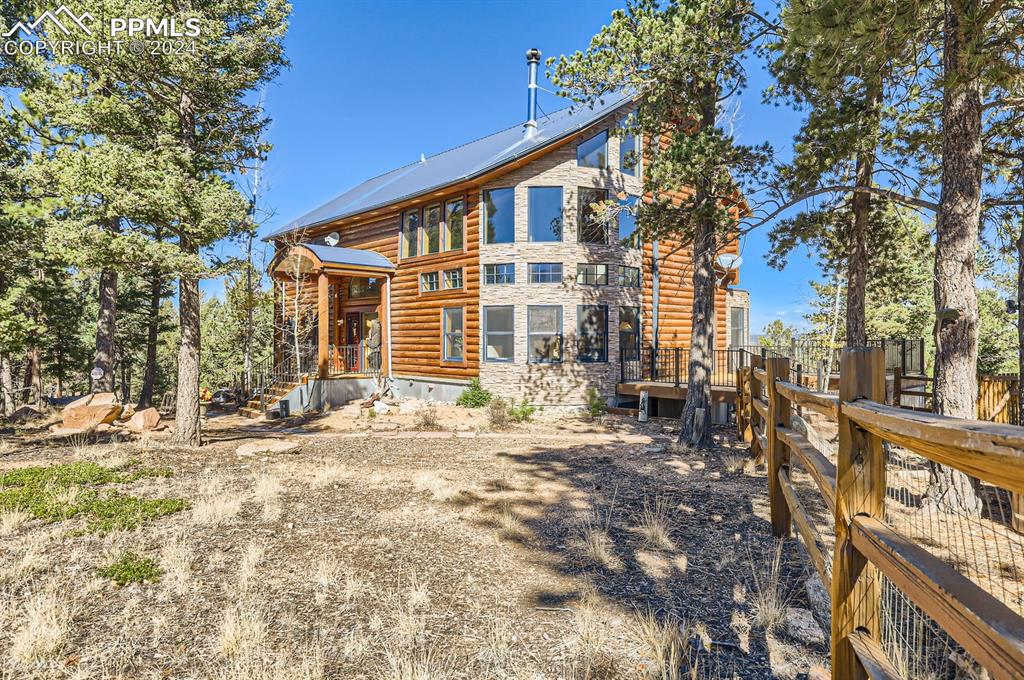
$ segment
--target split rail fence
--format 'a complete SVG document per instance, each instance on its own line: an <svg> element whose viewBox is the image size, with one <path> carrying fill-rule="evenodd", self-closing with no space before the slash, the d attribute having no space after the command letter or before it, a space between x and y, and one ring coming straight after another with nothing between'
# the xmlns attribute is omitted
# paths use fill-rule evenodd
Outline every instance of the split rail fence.
<svg viewBox="0 0 1024 680"><path fill-rule="evenodd" d="M771 523L775 537L788 537L794 525L823 583L831 590L832 664L834 679L920 677L922 658L931 655L938 661L928 671L938 677L976 677L981 668L993 678L1024 678L1024 559L1018 534L990 519L966 519L969 513L948 515L927 509L926 492L907 494L910 479L958 478L993 491L998 502L1021 509L1009 496L1024 492L1024 427L960 419L885 405L885 357L881 348L852 348L842 352L838 394L819 393L790 381L790 359L751 356L749 365L737 370L737 425L741 437L751 442L752 456L767 464ZM827 454L813 443L810 422L820 414L819 427L838 425L838 450ZM990 532L961 552L943 550L940 543L954 533L975 531L984 524ZM798 486L806 499L808 487L818 508L828 507L812 516L802 501ZM822 525L835 535L831 555L822 537ZM951 530L935 528L943 521L961 522ZM964 567L972 558L989 570ZM934 527L931 542L920 528ZM994 551L991 563L979 555ZM796 411L808 416L796 423ZM901 520L912 516L930 519Z"/></svg>

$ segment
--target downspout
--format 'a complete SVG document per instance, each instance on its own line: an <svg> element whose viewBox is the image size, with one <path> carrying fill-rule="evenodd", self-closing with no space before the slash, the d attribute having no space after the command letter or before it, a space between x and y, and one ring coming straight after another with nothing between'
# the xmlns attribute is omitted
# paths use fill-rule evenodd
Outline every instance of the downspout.
<svg viewBox="0 0 1024 680"><path fill-rule="evenodd" d="M658 240L652 241L652 348L656 352L658 347L659 317L660 284L659 249Z"/></svg>
<svg viewBox="0 0 1024 680"><path fill-rule="evenodd" d="M391 306L391 283L392 277L390 274L385 277L385 313L386 331L385 333L387 345L387 375L389 382L393 381L392 346Z"/></svg>

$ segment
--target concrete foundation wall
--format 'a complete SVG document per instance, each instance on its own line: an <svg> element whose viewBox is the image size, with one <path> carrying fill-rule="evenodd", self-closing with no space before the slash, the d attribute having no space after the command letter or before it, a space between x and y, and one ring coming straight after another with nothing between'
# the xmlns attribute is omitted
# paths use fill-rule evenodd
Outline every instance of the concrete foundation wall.
<svg viewBox="0 0 1024 680"><path fill-rule="evenodd" d="M432 401L447 402L454 402L466 387L469 381L451 380L443 380L434 378L406 377L395 376L392 385L392 390L398 398L413 398Z"/></svg>

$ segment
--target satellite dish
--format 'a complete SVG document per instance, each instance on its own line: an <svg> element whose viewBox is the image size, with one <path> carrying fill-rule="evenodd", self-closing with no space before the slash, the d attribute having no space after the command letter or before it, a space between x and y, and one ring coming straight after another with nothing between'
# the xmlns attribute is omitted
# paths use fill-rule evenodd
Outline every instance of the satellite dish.
<svg viewBox="0 0 1024 680"><path fill-rule="evenodd" d="M325 243L329 246L336 246L340 241L340 235L336 232L332 232L327 235L324 238Z"/></svg>
<svg viewBox="0 0 1024 680"><path fill-rule="evenodd" d="M91 378L94 380L100 380L104 375L104 371L101 367L97 366L92 369L90 373Z"/></svg>
<svg viewBox="0 0 1024 680"><path fill-rule="evenodd" d="M730 270L738 268L742 263L742 259L739 255L727 253L719 255L716 259L718 266L726 270Z"/></svg>

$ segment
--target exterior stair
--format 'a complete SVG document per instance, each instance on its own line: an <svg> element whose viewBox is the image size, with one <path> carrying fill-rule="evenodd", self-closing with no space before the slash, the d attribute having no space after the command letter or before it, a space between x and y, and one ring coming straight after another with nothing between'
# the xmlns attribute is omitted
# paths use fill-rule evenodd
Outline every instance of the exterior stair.
<svg viewBox="0 0 1024 680"><path fill-rule="evenodd" d="M260 399L257 394L238 410L240 414L252 419L257 419L261 417L265 411L270 409L302 383L297 382L279 381L274 383L266 389L265 396L265 410L260 410Z"/></svg>

